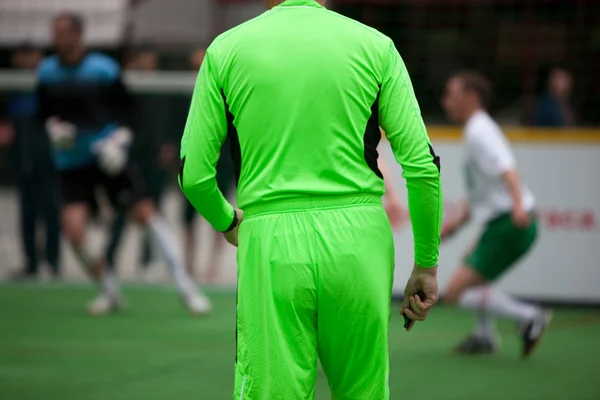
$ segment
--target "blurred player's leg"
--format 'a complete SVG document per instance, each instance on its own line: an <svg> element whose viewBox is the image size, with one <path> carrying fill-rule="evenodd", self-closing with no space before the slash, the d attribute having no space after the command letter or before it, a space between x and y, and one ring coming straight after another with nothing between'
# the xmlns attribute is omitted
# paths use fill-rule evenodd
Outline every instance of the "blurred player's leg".
<svg viewBox="0 0 600 400"><path fill-rule="evenodd" d="M466 338L459 345L455 347L455 351L466 354L491 354L497 351L499 344L499 336L495 324L494 318L486 308L487 297L489 290L485 280L475 271L471 268L462 266L454 274L446 291L445 302L452 304L457 304L464 308L472 309L475 313L475 327L471 335ZM473 291L472 287L482 288L481 294L487 296L480 299L477 303L471 303L472 298L468 295Z"/></svg>
<svg viewBox="0 0 600 400"><path fill-rule="evenodd" d="M210 300L198 289L187 273L179 255L179 246L171 230L166 222L156 211L153 204L150 200L142 200L134 206L134 213L139 221L147 227L149 232L169 267L177 288L190 312L197 314L204 314L209 312L211 308Z"/></svg>
<svg viewBox="0 0 600 400"><path fill-rule="evenodd" d="M122 302L115 279L115 275L105 273L105 264L93 259L86 247L86 233L90 210L94 203L94 187L98 183L99 171L95 166L78 168L60 172L60 187L62 200L64 204L61 211L63 233L71 246L77 259L88 275L98 282L100 286L100 294L88 305L88 311L93 315L103 315L122 306Z"/></svg>
<svg viewBox="0 0 600 400"><path fill-rule="evenodd" d="M142 238L140 259L140 263L142 270L142 279L146 279L146 274L150 267L151 262L152 264L154 254L152 253L151 238L146 233Z"/></svg>
<svg viewBox="0 0 600 400"><path fill-rule="evenodd" d="M473 332L473 336L479 338L489 339L488 344L491 345L488 351L492 352L496 351L497 347L500 343L500 337L498 333L495 319L485 310L480 309L476 312L475 319L475 327Z"/></svg>
<svg viewBox="0 0 600 400"><path fill-rule="evenodd" d="M491 316L511 319L517 322L523 339L523 356L528 356L541 337L549 321L549 314L543 310L535 306L522 302L494 287L477 287L466 291L460 298L460 304L463 308L475 310L481 310ZM494 343L494 337L490 335L486 337L480 334L485 332L476 331L475 334Z"/></svg>
<svg viewBox="0 0 600 400"><path fill-rule="evenodd" d="M77 259L91 277L99 282L100 286L100 293L88 306L88 311L93 315L103 315L122 306L122 303L115 277L110 271L104 271L104 265L97 262L89 253L85 245L85 238L88 216L88 208L86 204L82 203L67 204L63 209L62 215L63 221L63 231L72 248Z"/></svg>
<svg viewBox="0 0 600 400"><path fill-rule="evenodd" d="M155 206L160 209L162 202L165 187L166 175L165 169L158 166L155 165L148 167L141 173L146 184L147 194L153 202ZM151 241L151 237L148 235L144 235L142 243L141 264L142 267L146 272L150 266L152 259L155 254L152 250Z"/></svg>
<svg viewBox="0 0 600 400"><path fill-rule="evenodd" d="M106 250L105 258L106 260L108 270L114 270L116 266L116 254L119 246L122 240L123 234L125 230L127 222L127 215L125 211L121 211L117 213L117 214L111 225L110 230L110 235Z"/></svg>
<svg viewBox="0 0 600 400"><path fill-rule="evenodd" d="M157 212L153 202L145 196L145 189L143 185L143 180L133 165L117 175L109 176L100 172L100 183L106 190L109 200L117 210L123 210L130 209L135 220L146 227L156 246L168 265L177 287L189 311L195 314L204 314L210 311L211 305L207 297L197 289L194 283L189 277L179 257L178 246L174 235L166 222Z"/></svg>
<svg viewBox="0 0 600 400"><path fill-rule="evenodd" d="M103 315L110 312L119 310L125 307L125 301L121 295L115 271L112 269L107 268L102 274L100 278L100 289L101 291L98 297L89 305L88 310L92 315Z"/></svg>
<svg viewBox="0 0 600 400"><path fill-rule="evenodd" d="M72 203L63 206L62 213L62 221L63 233L71 246L77 259L84 268L86 273L94 275L97 271L93 271L93 259L85 247L86 231L88 219L88 206L84 203Z"/></svg>
<svg viewBox="0 0 600 400"><path fill-rule="evenodd" d="M61 171L59 176L62 206L61 210L62 230L64 235L68 242L72 247L76 257L88 274L92 273L93 260L86 250L85 245L86 230L89 217L90 210L94 203L94 185L97 178L97 173L95 167L87 167Z"/></svg>
<svg viewBox="0 0 600 400"><path fill-rule="evenodd" d="M110 227L110 236L105 255L105 268L101 280L101 287L102 295L98 298L96 308L101 310L106 308L106 298L117 304L115 309L124 307L125 302L120 292L116 276L116 254L126 226L127 220L127 216L125 212L121 211L117 215Z"/></svg>
<svg viewBox="0 0 600 400"><path fill-rule="evenodd" d="M535 241L537 230L535 220L529 228L521 229L514 226L509 215L498 219L489 224L472 253L466 259L466 265L458 269L452 278L445 295L446 301L478 312L486 318L499 317L512 319L518 323L523 341L523 356L528 356L540 340L549 321L549 314L538 307L519 301L498 289L488 285L496 280L525 254L529 251ZM458 351L466 353L491 353L498 347L495 331L483 328L480 323L471 337L457 347Z"/></svg>

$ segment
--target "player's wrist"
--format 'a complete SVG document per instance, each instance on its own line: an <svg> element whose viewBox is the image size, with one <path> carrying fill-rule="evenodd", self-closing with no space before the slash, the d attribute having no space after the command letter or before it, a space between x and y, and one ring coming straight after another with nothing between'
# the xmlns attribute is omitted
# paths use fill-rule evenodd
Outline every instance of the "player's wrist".
<svg viewBox="0 0 600 400"><path fill-rule="evenodd" d="M413 274L426 274L432 276L437 276L438 266L437 264L432 266L421 266L417 264L415 264L413 268Z"/></svg>
<svg viewBox="0 0 600 400"><path fill-rule="evenodd" d="M527 214L527 213L524 208L525 207L519 206L514 206L512 212L512 214L513 218L522 218L522 216Z"/></svg>
<svg viewBox="0 0 600 400"><path fill-rule="evenodd" d="M524 208L521 202L520 201L518 202L514 202L513 209L513 211L518 212L524 211L523 210Z"/></svg>
<svg viewBox="0 0 600 400"><path fill-rule="evenodd" d="M233 219L231 223L227 229L222 233L228 233L232 231L238 227L240 222L240 216L237 210L235 208L233 211Z"/></svg>

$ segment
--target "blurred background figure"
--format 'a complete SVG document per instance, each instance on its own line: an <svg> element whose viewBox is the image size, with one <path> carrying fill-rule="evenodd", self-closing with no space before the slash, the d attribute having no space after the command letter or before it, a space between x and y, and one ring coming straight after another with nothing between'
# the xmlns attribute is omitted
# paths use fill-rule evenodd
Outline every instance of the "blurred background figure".
<svg viewBox="0 0 600 400"><path fill-rule="evenodd" d="M535 200L533 195L520 178L512 150L501 129L488 113L492 97L492 86L487 78L473 70L454 74L448 81L442 100L442 105L451 120L462 125L466 156L464 171L468 195L461 214L455 220L446 222L442 228L441 239L445 240L472 220L484 226L483 231L474 248L469 251L462 264L453 274L445 291L445 302L476 312L476 322L474 331L454 349L458 352L466 354L488 354L496 352L499 347L499 335L495 326L495 318L507 318L516 322L523 342L522 357L529 357L541 339L551 319L551 314L533 305L521 302L497 287L494 283L528 253L532 250L537 236L537 220L534 209Z"/></svg>
<svg viewBox="0 0 600 400"><path fill-rule="evenodd" d="M197 72L200 68L203 62L206 55L206 49L202 48L201 48L194 50L191 54L189 58L190 68L191 66L192 71Z"/></svg>
<svg viewBox="0 0 600 400"><path fill-rule="evenodd" d="M20 235L25 257L25 267L16 274L15 279L31 278L37 275L39 262L39 249L45 247L45 257L53 277L59 277L59 220L57 182L51 154L50 142L37 115L38 102L34 92L23 92L7 95L8 115L14 138L13 149L13 166L20 197ZM23 44L16 49L12 55L12 68L20 70L35 70L43 55L41 50L29 44ZM43 247L38 243L37 234L40 227L45 229L45 241Z"/></svg>
<svg viewBox="0 0 600 400"><path fill-rule="evenodd" d="M573 89L573 77L569 71L561 68L556 68L551 71L549 75L546 93L542 95L538 101L535 113L534 125L542 127L566 127L576 125L576 116L575 111L571 103L571 96Z"/></svg>
<svg viewBox="0 0 600 400"><path fill-rule="evenodd" d="M121 68L113 59L99 52L87 52L83 41L84 21L78 14L64 13L56 16L51 27L57 54L44 58L38 70L38 84L39 116L43 119L52 144L55 164L60 168L60 182L62 206L61 213L65 235L80 265L99 287L99 294L88 306L88 313L97 316L120 310L125 304L112 266L107 266L108 261L104 255L98 261L91 253L86 241L87 226L92 207L98 200L98 191L102 189L116 213L128 212L151 236L168 266L183 303L193 315L207 314L211 308L210 300L194 286L184 268L173 232L156 209L151 197L146 192L143 179L134 163L129 160L129 151L133 136L129 126L136 111L132 106L132 99L122 80ZM144 140L142 131L139 140Z"/></svg>
<svg viewBox="0 0 600 400"><path fill-rule="evenodd" d="M141 71L150 72L159 70L160 66L160 56L157 50L151 44L142 44L132 49L125 61L125 69L132 71Z"/></svg>
<svg viewBox="0 0 600 400"><path fill-rule="evenodd" d="M196 234L197 230L194 223L198 214L192 205L185 199L184 215L185 231L185 245L186 263L189 273L194 275L194 268L196 256ZM226 197L230 193L234 187L234 169L233 162L230 151L230 143L228 138L222 146L220 157L217 166L217 173L216 177L219 188ZM214 283L218 280L225 240L222 234L212 230L212 244L210 247L210 253L207 265L202 277L202 281L206 283ZM200 68L206 54L206 50L201 48L194 51L190 56L190 65L193 71L197 72Z"/></svg>
<svg viewBox="0 0 600 400"><path fill-rule="evenodd" d="M142 139L133 141L130 157L135 164L144 180L146 193L159 208L161 204L169 170L173 171L177 164L178 156L177 151L178 147L177 143L179 132L176 125L170 124L170 109L173 108L174 98L163 94L141 93L133 95L133 107L130 119L130 124L132 131ZM160 56L156 49L147 43L133 48L125 61L125 71L149 73L158 71L160 64ZM116 253L124 232L127 221L127 215L126 211L121 211L113 222L107 250L107 260L109 266L116 266ZM142 251L139 262L141 270L147 272L154 255L151 249L151 240L146 234L142 241ZM142 274L142 278L147 279L147 275Z"/></svg>
<svg viewBox="0 0 600 400"><path fill-rule="evenodd" d="M23 43L14 50L11 60L12 68L19 70L32 70L36 69L38 64L41 60L43 56L42 50L29 43Z"/></svg>

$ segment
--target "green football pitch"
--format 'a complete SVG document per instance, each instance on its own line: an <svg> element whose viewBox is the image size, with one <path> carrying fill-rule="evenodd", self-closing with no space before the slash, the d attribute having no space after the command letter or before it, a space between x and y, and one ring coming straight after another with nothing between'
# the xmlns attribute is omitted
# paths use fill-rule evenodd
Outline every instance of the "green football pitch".
<svg viewBox="0 0 600 400"><path fill-rule="evenodd" d="M126 286L129 308L124 312L104 318L92 318L86 315L83 306L93 295L92 289L84 286L46 285L1 285L0 290L0 399L5 400L122 400L187 399L210 400L231 399L234 355L235 293L210 291L215 307L213 315L201 319L189 317L172 291L154 287ZM390 341L392 399L423 400L455 399L460 400L503 400L507 399L600 400L600 313L588 310L559 310L541 346L531 359L524 361L519 358L520 343L511 323L501 323L503 345L498 355L484 357L468 357L451 354L450 349L471 328L472 316L439 305L432 313L428 322L417 326L410 334L404 333L397 306L393 311ZM320 371L317 383L316 399L329 399L325 375Z"/></svg>

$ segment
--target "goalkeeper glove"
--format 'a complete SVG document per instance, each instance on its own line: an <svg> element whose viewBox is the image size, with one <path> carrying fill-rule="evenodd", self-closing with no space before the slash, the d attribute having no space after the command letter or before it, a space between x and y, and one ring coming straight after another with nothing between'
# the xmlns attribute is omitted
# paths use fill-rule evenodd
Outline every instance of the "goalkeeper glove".
<svg viewBox="0 0 600 400"><path fill-rule="evenodd" d="M45 127L53 146L58 149L69 149L73 147L75 137L77 133L77 129L76 126L68 122L63 121L56 117L51 117L45 122Z"/></svg>
<svg viewBox="0 0 600 400"><path fill-rule="evenodd" d="M131 144L133 135L129 129L125 127L118 127L110 136L95 143L93 148L98 157L98 164L101 170L109 176L113 176L117 175L123 171L127 163L129 146Z"/></svg>

